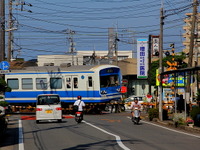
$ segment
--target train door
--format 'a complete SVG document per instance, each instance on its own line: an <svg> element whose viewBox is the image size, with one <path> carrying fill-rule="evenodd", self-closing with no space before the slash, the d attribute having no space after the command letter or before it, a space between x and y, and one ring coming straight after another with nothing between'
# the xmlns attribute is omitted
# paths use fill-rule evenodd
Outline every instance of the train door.
<svg viewBox="0 0 200 150"><path fill-rule="evenodd" d="M92 76L87 76L86 84L87 90L87 97L94 97L95 96L94 83Z"/></svg>
<svg viewBox="0 0 200 150"><path fill-rule="evenodd" d="M79 87L80 85L78 80L78 76L66 76L66 87L68 95L67 93L67 95L70 99L75 100L76 100L76 98L79 92L78 89L79 91Z"/></svg>

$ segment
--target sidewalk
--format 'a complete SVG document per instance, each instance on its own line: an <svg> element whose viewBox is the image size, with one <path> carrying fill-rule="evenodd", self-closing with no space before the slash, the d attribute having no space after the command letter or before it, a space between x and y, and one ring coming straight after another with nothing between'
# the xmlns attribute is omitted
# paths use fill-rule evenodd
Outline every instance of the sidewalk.
<svg viewBox="0 0 200 150"><path fill-rule="evenodd" d="M141 116L142 120L148 121L154 123L164 126L179 130L183 130L191 133L195 133L200 134L200 127L195 127L197 126L191 127L190 127L186 125L180 125L177 127L176 127L174 122L171 120L165 120L161 121L157 118L154 118L153 121L149 121L148 114L146 113L141 113Z"/></svg>

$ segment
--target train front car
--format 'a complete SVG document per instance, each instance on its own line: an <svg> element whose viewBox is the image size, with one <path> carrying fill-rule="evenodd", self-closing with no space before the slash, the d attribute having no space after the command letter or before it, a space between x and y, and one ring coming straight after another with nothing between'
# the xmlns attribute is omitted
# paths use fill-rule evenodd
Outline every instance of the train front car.
<svg viewBox="0 0 200 150"><path fill-rule="evenodd" d="M74 102L75 102L77 96L80 95L82 96L82 100L86 103L89 109L94 107L95 109L99 106L101 110L109 103L113 100L119 102L121 98L120 87L121 81L122 79L120 69L119 67L112 65L100 65L96 66L75 66L67 67L51 66L31 67L18 70L13 70L9 73L5 75L5 80L9 87L13 90L10 92L5 92L5 100L13 106L22 106L24 107L32 105L34 106L36 99L39 94L59 94L62 102L63 109L70 111Z"/></svg>
<svg viewBox="0 0 200 150"><path fill-rule="evenodd" d="M103 102L118 101L118 102L120 101L122 96L121 95L120 91L121 85L122 76L121 75L120 68L116 66L108 65L110 66L104 66L104 68L101 68L99 72L99 79L100 89L101 101Z"/></svg>

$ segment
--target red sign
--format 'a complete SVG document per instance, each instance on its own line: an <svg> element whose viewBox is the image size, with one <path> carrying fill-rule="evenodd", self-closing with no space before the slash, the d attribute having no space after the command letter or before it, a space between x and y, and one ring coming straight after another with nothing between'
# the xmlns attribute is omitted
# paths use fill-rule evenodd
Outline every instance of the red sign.
<svg viewBox="0 0 200 150"><path fill-rule="evenodd" d="M122 86L121 89L121 93L126 93L127 91L127 87L126 86Z"/></svg>

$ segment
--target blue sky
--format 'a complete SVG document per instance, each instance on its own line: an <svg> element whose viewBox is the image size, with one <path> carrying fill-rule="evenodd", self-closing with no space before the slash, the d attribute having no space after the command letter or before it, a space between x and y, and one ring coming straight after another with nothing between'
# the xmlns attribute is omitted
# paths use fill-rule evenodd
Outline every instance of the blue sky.
<svg viewBox="0 0 200 150"><path fill-rule="evenodd" d="M161 0L15 0L13 3L13 20L15 20L14 26L18 27L13 33L14 37L13 52L13 57L23 57L25 60L36 59L38 55L66 54L69 50L69 31L75 31L73 38L76 45L76 50L108 50L108 28L114 27L120 40L118 43L118 50L131 50L136 52L136 48L135 41L140 38L148 38L148 34L159 35L160 29L160 14ZM182 44L183 39L181 35L185 32L182 29L184 23L183 19L186 18L185 13L188 12L192 12L191 5L192 4L191 0L163 0L164 8L164 15L166 16L164 20L164 49L170 49L169 44L171 43L175 43L175 52L180 51L184 48ZM26 5L15 5L24 1ZM8 11L6 11L6 16L7 18ZM6 10L8 6L6 1ZM32 13L28 12L29 9Z"/></svg>

